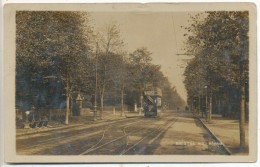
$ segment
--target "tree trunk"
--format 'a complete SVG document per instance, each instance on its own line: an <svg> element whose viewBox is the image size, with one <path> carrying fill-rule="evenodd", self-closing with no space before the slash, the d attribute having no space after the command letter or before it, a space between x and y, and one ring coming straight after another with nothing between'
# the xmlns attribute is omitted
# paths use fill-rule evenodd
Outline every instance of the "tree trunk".
<svg viewBox="0 0 260 167"><path fill-rule="evenodd" d="M124 110L124 91L122 87L121 92L121 116L123 116Z"/></svg>
<svg viewBox="0 0 260 167"><path fill-rule="evenodd" d="M221 96L219 94L218 99L218 113L221 114Z"/></svg>
<svg viewBox="0 0 260 167"><path fill-rule="evenodd" d="M68 125L69 124L69 120L70 108L70 104L69 89L69 85L67 80L67 86L66 90L67 88L66 92L67 90L66 94L67 92L66 97L66 111L65 120L65 124Z"/></svg>
<svg viewBox="0 0 260 167"><path fill-rule="evenodd" d="M192 99L191 108L191 112L195 111L194 110L193 101L193 97Z"/></svg>
<svg viewBox="0 0 260 167"><path fill-rule="evenodd" d="M240 121L240 150L243 151L245 150L245 85L243 85L245 84L241 85L241 106Z"/></svg>
<svg viewBox="0 0 260 167"><path fill-rule="evenodd" d="M73 116L73 113L74 101L75 100L71 99L71 103L69 104L71 104L70 115L68 116ZM75 112L74 111L74 113L75 113Z"/></svg>
<svg viewBox="0 0 260 167"><path fill-rule="evenodd" d="M142 99L142 90L140 93L140 104L139 115L143 114L142 113L142 106L143 108Z"/></svg>

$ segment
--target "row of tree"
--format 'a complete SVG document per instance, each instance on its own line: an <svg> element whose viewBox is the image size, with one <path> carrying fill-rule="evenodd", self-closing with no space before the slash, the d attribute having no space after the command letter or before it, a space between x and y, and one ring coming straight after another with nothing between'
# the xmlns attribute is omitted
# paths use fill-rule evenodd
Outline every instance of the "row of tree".
<svg viewBox="0 0 260 167"><path fill-rule="evenodd" d="M188 102L191 108L202 111L210 111L221 114L225 117L240 118L240 125L242 146L244 149L244 123L245 115L248 115L248 90L249 86L248 81L249 77L248 72L249 39L248 35L249 27L249 21L248 12L246 11L228 12L221 11L217 12L205 12L192 17L190 26L185 27L188 33L184 35L187 36L187 53L193 56L189 62L184 73L185 77L185 84L188 95Z"/></svg>
<svg viewBox="0 0 260 167"><path fill-rule="evenodd" d="M24 111L29 109L33 106L40 108L67 108L65 123L68 124L68 119L71 108L71 101L75 100L75 93L78 94L88 95L95 98L98 102L101 118L103 113L104 99L107 97L115 99L120 99L122 114L125 104L132 106L140 103L143 89L145 84L149 83L162 89L163 93L162 103L166 105L170 104L174 107L185 104L179 96L175 89L161 71L161 66L152 64L151 52L146 48L142 47L129 54L124 49L124 42L121 37L119 28L116 24L110 23L105 26L101 31L96 32L90 21L90 14L83 12L68 12L34 11L19 11L16 15L16 101L17 107L21 107Z"/></svg>

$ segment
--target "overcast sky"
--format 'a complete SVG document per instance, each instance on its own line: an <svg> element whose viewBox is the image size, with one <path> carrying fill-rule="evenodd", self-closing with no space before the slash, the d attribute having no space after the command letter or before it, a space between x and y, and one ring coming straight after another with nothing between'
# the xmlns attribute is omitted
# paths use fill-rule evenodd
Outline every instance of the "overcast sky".
<svg viewBox="0 0 260 167"><path fill-rule="evenodd" d="M189 17L188 13L173 13L91 13L91 17L96 28L99 29L109 22L115 22L120 25L121 34L126 44L126 51L131 52L140 47L147 47L152 53L153 63L161 65L163 73L168 77L170 82L175 86L178 92L185 101L187 97L185 88L183 82L184 78L183 73L185 69L186 63L183 59L187 59L187 56L178 56L177 54L184 53L183 49L184 47L183 43L185 39L183 35L186 31L180 27L182 26L186 26L190 17Z"/></svg>

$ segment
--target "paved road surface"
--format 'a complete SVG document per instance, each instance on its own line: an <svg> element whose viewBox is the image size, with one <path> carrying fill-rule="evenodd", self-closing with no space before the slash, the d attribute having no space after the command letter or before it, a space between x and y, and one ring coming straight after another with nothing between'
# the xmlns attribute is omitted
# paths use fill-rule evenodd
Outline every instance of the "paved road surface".
<svg viewBox="0 0 260 167"><path fill-rule="evenodd" d="M184 155L188 154L201 155L225 154L214 141L204 128L200 125L198 121L191 116L191 114L187 113L166 112L160 114L160 117L154 118L150 118L138 117L99 123L90 125L79 125L70 127L70 126L67 127L23 135L23 134L17 135L16 145L17 147L17 154L22 155L138 155L156 155L179 154Z"/></svg>

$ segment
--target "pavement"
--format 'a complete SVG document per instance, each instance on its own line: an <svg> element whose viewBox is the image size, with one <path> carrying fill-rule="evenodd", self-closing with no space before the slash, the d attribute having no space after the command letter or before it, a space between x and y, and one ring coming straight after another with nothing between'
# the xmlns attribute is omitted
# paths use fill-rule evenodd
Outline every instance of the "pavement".
<svg viewBox="0 0 260 167"><path fill-rule="evenodd" d="M162 154L166 152L170 154L187 155L211 155L215 154L222 155L226 153L219 147L219 143L215 141L212 137L205 129L200 122L196 119L194 119L193 115L190 113L184 112L180 112L175 114L175 117L178 118L174 125L168 129L159 143L160 147L159 147L155 150L154 154Z"/></svg>
<svg viewBox="0 0 260 167"><path fill-rule="evenodd" d="M246 135L245 134L246 144L246 148L245 152L241 153L240 148L240 137L239 124L239 120L235 120L227 118L223 118L221 115L213 114L212 115L212 119L210 123L209 123L204 119L206 118L200 118L197 114L197 116L204 124L225 146L231 153L233 155L248 154L248 123L245 124L246 130L245 129Z"/></svg>
<svg viewBox="0 0 260 167"><path fill-rule="evenodd" d="M69 117L69 125L64 124L64 122L54 121L49 121L48 126L46 127L37 128L25 129L17 128L16 131L16 135L22 135L34 133L47 131L59 129L62 129L70 127L74 127L83 125L87 125L96 124L109 121L125 119L128 117L140 117L139 113L135 112L125 112L122 117L120 111L115 112L115 113L112 111L103 111L103 117L101 120L98 114L95 121L93 119L93 114L92 112L87 115L83 116L73 116Z"/></svg>

